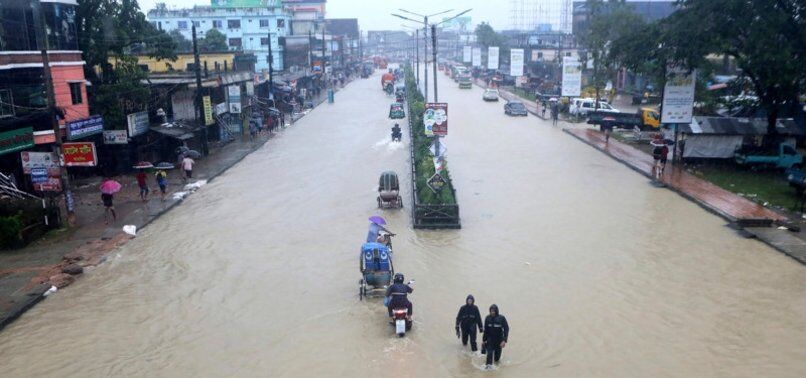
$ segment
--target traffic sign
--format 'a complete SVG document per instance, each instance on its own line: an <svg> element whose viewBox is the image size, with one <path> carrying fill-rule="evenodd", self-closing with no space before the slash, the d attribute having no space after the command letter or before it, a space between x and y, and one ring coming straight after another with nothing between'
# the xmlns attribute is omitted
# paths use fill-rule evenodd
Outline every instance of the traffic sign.
<svg viewBox="0 0 806 378"><path fill-rule="evenodd" d="M427 182L428 187L433 191L436 192L440 192L447 183L443 177L438 173L435 173Z"/></svg>

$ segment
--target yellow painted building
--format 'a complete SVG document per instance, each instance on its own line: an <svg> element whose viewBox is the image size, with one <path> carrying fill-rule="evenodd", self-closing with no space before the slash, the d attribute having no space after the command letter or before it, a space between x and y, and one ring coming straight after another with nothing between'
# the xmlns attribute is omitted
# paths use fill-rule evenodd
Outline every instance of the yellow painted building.
<svg viewBox="0 0 806 378"><path fill-rule="evenodd" d="M165 60L159 60L146 56L137 56L139 66L151 73L164 73L180 71L187 71L192 70L192 66L194 62L193 54L177 54L177 58L175 61ZM228 69L232 71L235 53L222 52L220 53L200 53L200 63L203 70L206 61L208 71L215 72L217 66L220 71L224 70L225 62ZM114 66L117 61L115 58L110 58L109 62Z"/></svg>

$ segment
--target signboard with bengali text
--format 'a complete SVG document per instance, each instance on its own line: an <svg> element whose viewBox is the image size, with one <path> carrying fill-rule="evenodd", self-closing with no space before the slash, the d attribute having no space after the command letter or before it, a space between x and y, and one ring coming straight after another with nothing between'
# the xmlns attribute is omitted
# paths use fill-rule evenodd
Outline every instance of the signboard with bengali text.
<svg viewBox="0 0 806 378"><path fill-rule="evenodd" d="M41 152L21 151L21 163L24 174L30 174L32 169L40 168L58 171L59 169L59 161L56 155L51 152Z"/></svg>
<svg viewBox="0 0 806 378"><path fill-rule="evenodd" d="M89 118L66 123L67 135L67 140L74 140L93 135L103 133L103 118L99 115L94 115Z"/></svg>
<svg viewBox="0 0 806 378"><path fill-rule="evenodd" d="M97 166L97 156L94 142L70 142L68 143L63 143L62 150L64 165L69 167L74 166L86 167Z"/></svg>
<svg viewBox="0 0 806 378"><path fill-rule="evenodd" d="M209 126L215 123L213 116L213 110L210 96L203 96L203 101L204 119L205 125Z"/></svg>
<svg viewBox="0 0 806 378"><path fill-rule="evenodd" d="M0 132L0 155L1 155L26 149L34 146L33 130L32 127L27 127L19 129L2 132Z"/></svg>
<svg viewBox="0 0 806 378"><path fill-rule="evenodd" d="M463 49L463 62L465 63L469 63L471 62L472 54L472 47L470 46L464 46Z"/></svg>
<svg viewBox="0 0 806 378"><path fill-rule="evenodd" d="M480 47L475 47L473 48L472 49L472 66L475 67L480 67L481 65L481 58L482 56Z"/></svg>
<svg viewBox="0 0 806 378"><path fill-rule="evenodd" d="M149 128L149 119L147 111L143 111L134 113L127 115L129 137L132 137L143 134L147 132Z"/></svg>
<svg viewBox="0 0 806 378"><path fill-rule="evenodd" d="M105 130L103 133L103 138L104 144L110 145L111 144L128 144L128 134L126 130Z"/></svg>

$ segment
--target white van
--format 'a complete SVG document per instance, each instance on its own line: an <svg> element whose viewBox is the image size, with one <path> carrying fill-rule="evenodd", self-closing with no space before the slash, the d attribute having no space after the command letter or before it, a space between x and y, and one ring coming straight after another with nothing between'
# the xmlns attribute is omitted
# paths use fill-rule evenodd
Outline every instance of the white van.
<svg viewBox="0 0 806 378"><path fill-rule="evenodd" d="M569 108L570 115L581 116L587 116L588 112L595 110L595 99L591 98L576 98L571 101ZM611 112L619 112L619 110L613 107L606 102L599 100L599 107L598 111Z"/></svg>

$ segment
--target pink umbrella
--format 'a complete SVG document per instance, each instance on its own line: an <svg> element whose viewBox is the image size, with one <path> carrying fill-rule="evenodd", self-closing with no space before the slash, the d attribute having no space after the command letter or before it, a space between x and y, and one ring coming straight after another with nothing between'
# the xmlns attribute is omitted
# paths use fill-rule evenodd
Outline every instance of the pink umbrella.
<svg viewBox="0 0 806 378"><path fill-rule="evenodd" d="M114 180L110 179L103 182L100 187L100 190L102 194L112 194L116 193L121 190L122 186L119 182L118 182Z"/></svg>

